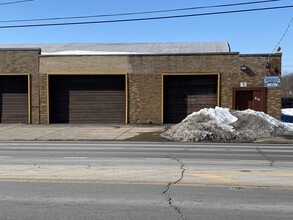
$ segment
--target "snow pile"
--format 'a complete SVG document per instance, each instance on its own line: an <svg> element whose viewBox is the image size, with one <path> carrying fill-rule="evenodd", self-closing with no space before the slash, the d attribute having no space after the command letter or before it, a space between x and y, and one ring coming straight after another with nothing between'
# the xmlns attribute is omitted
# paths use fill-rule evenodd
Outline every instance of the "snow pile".
<svg viewBox="0 0 293 220"><path fill-rule="evenodd" d="M229 112L229 109L224 108L220 108L216 107L215 109L209 108L211 109L203 109L197 112L192 113L191 115L187 116L187 118L182 121L185 122L189 120L192 120L193 117L199 117L207 115L211 120L212 118L211 122L215 124L216 126L220 127L224 130L230 132L234 131L233 127L230 124L237 121L238 120L237 117L236 117Z"/></svg>
<svg viewBox="0 0 293 220"><path fill-rule="evenodd" d="M283 109L281 110L282 114L289 116L293 116L293 108L285 108L287 109Z"/></svg>
<svg viewBox="0 0 293 220"><path fill-rule="evenodd" d="M287 109L282 109L281 112L281 119L283 122L292 123L293 123L293 108L285 108Z"/></svg>
<svg viewBox="0 0 293 220"><path fill-rule="evenodd" d="M70 50L68 51L49 52L42 52L42 55L124 55L131 54L135 54L137 53L125 52L118 52L100 51L92 51L74 50Z"/></svg>
<svg viewBox="0 0 293 220"><path fill-rule="evenodd" d="M162 134L163 137L175 141L193 142L196 141L223 142L251 142L258 138L285 135L293 135L293 126L283 123L268 115L262 112L257 112L253 110L237 111L232 111L226 108L215 107L217 108L206 108L193 113L178 124L173 126Z"/></svg>

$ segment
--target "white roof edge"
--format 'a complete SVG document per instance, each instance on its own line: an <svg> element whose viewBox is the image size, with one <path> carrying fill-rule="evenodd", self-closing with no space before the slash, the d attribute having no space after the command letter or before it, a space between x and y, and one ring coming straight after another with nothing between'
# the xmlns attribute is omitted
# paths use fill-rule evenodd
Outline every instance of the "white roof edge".
<svg viewBox="0 0 293 220"><path fill-rule="evenodd" d="M172 54L205 53L216 53L231 52L229 42L172 42L170 43L71 43L49 44L9 44L1 45L0 43L0 48L4 49L7 48L41 48L42 55L88 55L117 54L115 55L123 54L127 55L128 54Z"/></svg>

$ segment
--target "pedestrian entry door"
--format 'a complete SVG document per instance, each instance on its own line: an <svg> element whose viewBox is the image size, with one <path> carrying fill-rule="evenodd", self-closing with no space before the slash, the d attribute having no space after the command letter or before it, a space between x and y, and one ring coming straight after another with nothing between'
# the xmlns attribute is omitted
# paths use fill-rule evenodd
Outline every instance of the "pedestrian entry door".
<svg viewBox="0 0 293 220"><path fill-rule="evenodd" d="M253 109L251 110L266 112L266 105L265 88L263 87L255 87L251 88L247 87L242 87L238 88L233 88L233 109L236 110L240 110Z"/></svg>

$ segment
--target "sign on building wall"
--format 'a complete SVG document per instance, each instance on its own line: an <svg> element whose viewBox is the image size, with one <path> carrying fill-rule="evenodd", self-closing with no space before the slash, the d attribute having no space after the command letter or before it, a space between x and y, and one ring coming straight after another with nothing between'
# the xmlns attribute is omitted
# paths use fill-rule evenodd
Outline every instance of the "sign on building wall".
<svg viewBox="0 0 293 220"><path fill-rule="evenodd" d="M276 76L266 76L264 79L264 86L267 87L279 87L281 83L280 77Z"/></svg>

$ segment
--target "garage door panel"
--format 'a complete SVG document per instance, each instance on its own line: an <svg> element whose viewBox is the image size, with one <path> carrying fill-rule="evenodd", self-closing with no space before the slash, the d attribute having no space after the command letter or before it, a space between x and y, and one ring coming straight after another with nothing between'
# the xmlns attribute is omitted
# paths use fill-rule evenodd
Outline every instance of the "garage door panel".
<svg viewBox="0 0 293 220"><path fill-rule="evenodd" d="M125 123L126 100L125 85L125 75L81 75L77 76L71 75L50 75L50 122L55 123L106 123L110 122L121 123Z"/></svg>
<svg viewBox="0 0 293 220"><path fill-rule="evenodd" d="M112 116L110 117L115 117L117 115L121 113L121 114L123 113L124 115L125 111L120 109L119 110L120 105L115 109L116 108L110 109L110 108L106 106L98 107L97 106L86 108L70 108L70 112L72 113L76 113L75 112L80 114L92 112L96 115L103 114L108 115L106 114L111 113ZM111 108L113 107L111 106L110 106Z"/></svg>
<svg viewBox="0 0 293 220"><path fill-rule="evenodd" d="M83 111L83 112L87 110L89 111L94 110L107 110L109 112L113 111L116 112L125 112L125 110L120 109L120 108L123 103L119 103L115 105L116 104L110 103L112 104L97 106L96 104L98 103L93 103L92 105L88 105L88 104L82 106L80 105L61 106L59 106L58 108L54 108L60 110L58 111L64 110L62 111L67 111L68 109L72 111Z"/></svg>
<svg viewBox="0 0 293 220"><path fill-rule="evenodd" d="M29 112L28 111L28 75L1 75L0 78L0 123L28 123Z"/></svg>
<svg viewBox="0 0 293 220"><path fill-rule="evenodd" d="M204 103L205 104L209 102L209 101L213 102L217 101L217 96L215 95L211 96L199 97L194 97L194 100L187 100L189 99L185 97L179 98L174 97L173 99L165 99L166 103L166 107L168 105L180 105L180 104L184 105L189 104L189 105L198 104Z"/></svg>
<svg viewBox="0 0 293 220"><path fill-rule="evenodd" d="M108 95L104 93L105 94L98 95L100 94L96 94L96 96L89 95L87 96L73 97L69 97L69 101L72 103L81 102L87 102L89 101L93 103L95 102L99 102L108 103L106 102L112 103L116 102L120 103L124 103L125 101L125 95L121 95L113 96L112 95L108 96ZM120 99L122 100L119 100Z"/></svg>
<svg viewBox="0 0 293 220"><path fill-rule="evenodd" d="M82 106L78 105L74 106L69 106L69 110L82 113L83 112L88 112L101 111L105 111L105 113L110 112L117 112L117 113L121 111L122 112L126 112L122 110L119 111L118 109L121 107L121 104L116 104L118 105L112 104L111 104L100 106L95 105L96 103L91 104L93 105L85 106L87 105Z"/></svg>
<svg viewBox="0 0 293 220"><path fill-rule="evenodd" d="M195 111L205 108L215 107L217 104L217 81L218 75L164 75L164 123L177 123L184 119L188 115Z"/></svg>

